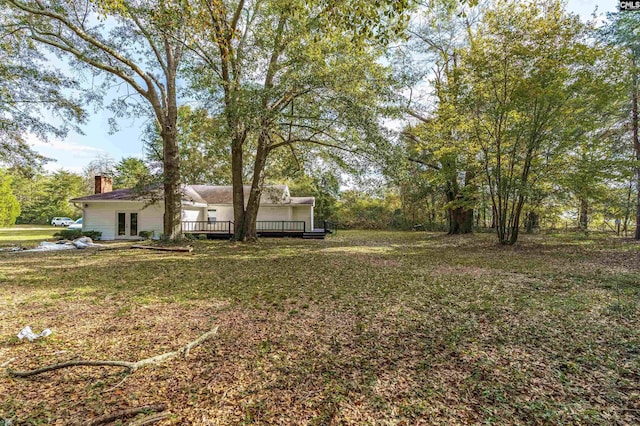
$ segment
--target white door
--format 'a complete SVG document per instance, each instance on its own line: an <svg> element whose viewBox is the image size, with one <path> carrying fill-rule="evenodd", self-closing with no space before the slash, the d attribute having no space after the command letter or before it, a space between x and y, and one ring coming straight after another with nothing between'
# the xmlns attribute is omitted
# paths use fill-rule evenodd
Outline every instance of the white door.
<svg viewBox="0 0 640 426"><path fill-rule="evenodd" d="M116 212L116 228L115 239L129 239L138 236L138 212Z"/></svg>

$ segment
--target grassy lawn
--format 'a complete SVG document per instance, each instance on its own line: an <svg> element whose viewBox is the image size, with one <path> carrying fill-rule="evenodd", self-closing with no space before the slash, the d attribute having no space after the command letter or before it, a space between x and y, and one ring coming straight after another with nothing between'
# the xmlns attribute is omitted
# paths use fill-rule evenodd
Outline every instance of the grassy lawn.
<svg viewBox="0 0 640 426"><path fill-rule="evenodd" d="M42 241L53 238L53 234L64 228L49 226L51 225L17 225L9 228L0 228L0 247L3 247L21 244L25 246L34 246Z"/></svg>
<svg viewBox="0 0 640 426"><path fill-rule="evenodd" d="M500 247L489 234L451 237L439 234L375 232L342 232L327 240L266 239L255 245L235 245L221 241L197 241L193 254L125 250L0 254L0 363L19 370L75 359L115 359L132 361L176 349L218 324L219 336L194 349L189 356L127 375L118 369L82 367L51 372L29 379L13 379L0 371L0 418L14 418L18 424L66 424L131 407L164 401L174 417L159 424L441 424L603 424L637 424L640 420L640 245L629 240L565 236L524 236L516 247ZM48 326L54 334L35 343L21 342L14 335L27 324L37 332Z"/></svg>

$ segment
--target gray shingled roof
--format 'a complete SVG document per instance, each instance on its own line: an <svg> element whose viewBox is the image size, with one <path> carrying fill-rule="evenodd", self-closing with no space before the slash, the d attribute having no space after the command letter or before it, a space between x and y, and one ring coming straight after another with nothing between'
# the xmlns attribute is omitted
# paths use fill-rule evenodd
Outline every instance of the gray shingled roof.
<svg viewBox="0 0 640 426"><path fill-rule="evenodd" d="M188 201L192 201L196 203L207 204L206 200L204 200L200 194L194 190L193 186L191 186L187 185L183 187L183 200Z"/></svg>
<svg viewBox="0 0 640 426"><path fill-rule="evenodd" d="M190 187L194 190L209 204L233 204L233 192L231 186L219 186L197 185L191 185ZM283 202L288 202L288 189L286 185L272 185L264 188L261 197L261 204L279 204ZM243 187L245 200L249 198L251 186L246 185Z"/></svg>
<svg viewBox="0 0 640 426"><path fill-rule="evenodd" d="M99 201L117 201L119 200L124 201L143 200L149 197L135 191L131 188L126 189L119 189L104 193L96 194L76 198L69 200L72 202ZM159 189L152 190L158 195Z"/></svg>
<svg viewBox="0 0 640 426"><path fill-rule="evenodd" d="M233 204L233 194L231 186L187 185L183 187L183 201L189 201L204 204ZM288 192L288 187L285 185L271 185L265 187L261 196L261 204L281 204L314 205L314 197L289 197ZM143 200L148 197L143 194L136 192L132 189L118 189L110 192L86 196L72 199L71 202L104 201L130 201ZM244 192L245 200L248 199L250 192L250 186L244 186ZM156 196L160 195L160 187L153 190Z"/></svg>

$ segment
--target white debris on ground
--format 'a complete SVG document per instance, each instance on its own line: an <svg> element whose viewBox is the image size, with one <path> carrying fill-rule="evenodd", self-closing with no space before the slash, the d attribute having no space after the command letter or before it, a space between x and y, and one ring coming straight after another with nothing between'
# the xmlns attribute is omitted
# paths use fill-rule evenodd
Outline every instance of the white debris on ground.
<svg viewBox="0 0 640 426"><path fill-rule="evenodd" d="M79 249L83 249L97 247L102 247L102 245L94 243L90 237L83 237L70 241L60 241L55 243L47 242L41 242L39 246L33 249L26 250L22 250L22 252L31 252L54 251L62 250Z"/></svg>
<svg viewBox="0 0 640 426"><path fill-rule="evenodd" d="M42 337L46 337L52 334L52 331L46 327L40 334L35 334L32 330L30 326L26 326L16 335L21 341L24 337L31 342L37 339Z"/></svg>

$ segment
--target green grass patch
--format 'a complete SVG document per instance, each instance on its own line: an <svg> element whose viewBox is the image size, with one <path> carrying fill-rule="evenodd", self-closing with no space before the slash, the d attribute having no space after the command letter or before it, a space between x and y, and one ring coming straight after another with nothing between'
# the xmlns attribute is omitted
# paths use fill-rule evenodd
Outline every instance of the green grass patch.
<svg viewBox="0 0 640 426"><path fill-rule="evenodd" d="M38 242L53 239L53 234L61 229L60 227L56 227L45 225L18 225L8 228L0 228L0 247L16 245L37 245Z"/></svg>

